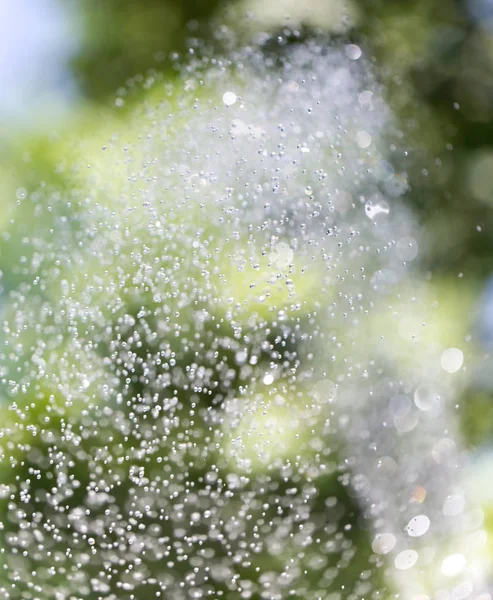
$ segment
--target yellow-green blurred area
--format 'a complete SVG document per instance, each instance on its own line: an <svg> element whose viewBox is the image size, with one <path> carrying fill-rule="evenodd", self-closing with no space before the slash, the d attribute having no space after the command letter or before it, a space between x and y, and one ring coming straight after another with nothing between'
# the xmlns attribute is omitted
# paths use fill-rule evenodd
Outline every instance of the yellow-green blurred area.
<svg viewBox="0 0 493 600"><path fill-rule="evenodd" d="M285 46L309 40L357 44L374 65L375 73L394 116L400 146L389 140L388 160L410 186L404 200L418 220L421 236L419 251L408 258L420 282L420 303L411 303L415 289L402 289L377 303L366 325L371 331L386 330L393 355L405 369L415 365L414 340L442 348L459 348L464 352L467 384L455 407L467 450L487 458L472 464L472 482L481 479L481 470L493 467L493 381L489 353L493 347L493 223L493 3L489 0L270 0L238 0L229 3L216 0L71 0L63 3L51 0L44 18L47 36L58 11L64 11L60 31L72 42L61 45L54 59L61 73L37 104L35 100L49 69L45 63L36 77L36 46L29 61L17 64L17 52L9 50L9 64L0 63L0 81L10 97L9 106L0 104L3 137L0 141L0 267L5 298L23 281L22 260L28 251L24 238L42 233L48 220L44 209L28 199L42 192L45 198L62 194L77 203L95 187L118 199L120 180L132 175L130 168L115 172L103 147L117 135L136 138L134 111L146 103L156 103L154 81L170 82L166 109L172 113L177 101L173 86L177 79L174 54L192 57L200 39L223 53L230 43L247 44L269 36L283 38ZM294 461L322 450L311 444L309 435L296 436L304 417L304 385L290 386L289 373L284 373L286 394L265 401L267 393L260 382L248 416L241 422L228 422L228 417L219 425L228 441L217 453L217 463L225 474L238 457L255 473L279 458ZM255 291L242 298L236 321L247 331L251 312L263 323L272 321L272 308L299 311L301 321L317 308L317 272L302 277L297 266L291 275L296 289L294 295L284 286L270 286L269 257L261 257ZM74 394L92 394L100 373L94 368L89 381L62 381L55 375L36 390L37 410L26 408L32 431L42 430L46 417L59 421L57 393L74 387ZM30 29L21 25L41 7L25 0L3 20L20 27L2 37L13 47L30 37ZM243 274L228 264L225 283L213 280L218 298L233 295ZM490 480L480 484L492 490L483 500L489 534L493 534L493 485ZM132 311L154 307L155 298L139 294L124 299ZM24 428L9 414L12 439L22 439ZM83 295L86 272L79 279L73 273L74 293ZM335 497L341 491L328 474L316 472L313 479L326 477ZM313 427L326 427L327 414L313 414ZM197 445L209 443L205 426L197 429ZM248 430L248 438L241 448L234 447L234 437ZM43 290L44 297L52 298L66 292L60 289ZM357 521L355 506L347 505L348 522ZM365 557L369 550L355 532L356 543ZM30 76L34 82L25 88L16 82ZM76 408L64 417L77 423ZM90 453L98 440L84 440ZM357 567L341 576L356 577ZM263 289L274 290L266 300ZM133 462L140 467L136 448ZM4 302L4 313L14 310ZM38 42L43 48L43 27ZM242 384L241 374L232 383ZM127 271L135 265L121 264Z"/></svg>

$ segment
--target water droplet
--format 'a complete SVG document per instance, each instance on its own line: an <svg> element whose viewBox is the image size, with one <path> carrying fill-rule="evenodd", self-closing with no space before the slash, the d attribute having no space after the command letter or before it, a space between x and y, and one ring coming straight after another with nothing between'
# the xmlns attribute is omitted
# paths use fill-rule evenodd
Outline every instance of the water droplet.
<svg viewBox="0 0 493 600"><path fill-rule="evenodd" d="M224 104L229 107L229 106L233 106L236 102L237 100L237 96L235 92L231 91L228 91L223 94L222 99Z"/></svg>
<svg viewBox="0 0 493 600"><path fill-rule="evenodd" d="M356 140L359 147L364 149L369 147L371 145L372 141L371 135L368 132L364 131L358 131L356 135Z"/></svg>
<svg viewBox="0 0 493 600"><path fill-rule="evenodd" d="M411 519L406 527L406 530L409 536L414 537L419 537L425 534L428 530L430 526L430 519L425 515L418 515Z"/></svg>
<svg viewBox="0 0 493 600"><path fill-rule="evenodd" d="M375 202L370 200L365 204L365 213L371 220L375 220L379 217L388 215L390 211L389 206L386 201L379 201Z"/></svg>
<svg viewBox="0 0 493 600"><path fill-rule="evenodd" d="M372 102L374 94L373 92L369 90L365 90L359 94L358 100L360 105L364 108L370 109L374 107Z"/></svg>
<svg viewBox="0 0 493 600"><path fill-rule="evenodd" d="M454 457L455 452L456 448L456 443L449 438L443 438L434 444L431 454L434 460L439 464L445 463Z"/></svg>
<svg viewBox="0 0 493 600"><path fill-rule="evenodd" d="M411 237L404 237L399 239L396 245L396 253L400 260L407 261L412 261L417 257L418 253L418 245L415 239Z"/></svg>
<svg viewBox="0 0 493 600"><path fill-rule="evenodd" d="M283 269L289 266L293 262L294 253L287 243L283 242L279 242L271 251L270 258L271 262L275 267Z"/></svg>
<svg viewBox="0 0 493 600"><path fill-rule="evenodd" d="M442 353L440 361L442 367L446 372L450 373L454 373L458 371L462 366L464 357L462 351L456 348L449 348Z"/></svg>
<svg viewBox="0 0 493 600"><path fill-rule="evenodd" d="M418 553L414 550L408 549L400 552L396 557L394 563L395 567L399 570L406 570L412 568L416 563L418 559Z"/></svg>
<svg viewBox="0 0 493 600"><path fill-rule="evenodd" d="M373 551L377 554L387 554L392 551L396 544L396 538L393 534L389 533L381 533L376 535L372 543L372 547Z"/></svg>
<svg viewBox="0 0 493 600"><path fill-rule="evenodd" d="M466 565L467 561L464 555L459 553L455 553L448 556L444 559L441 566L441 570L442 574L448 577L453 577L459 574L463 569Z"/></svg>
<svg viewBox="0 0 493 600"><path fill-rule="evenodd" d="M358 46L354 44L350 44L346 46L345 51L349 59L353 60L357 60L362 56L362 52L359 46Z"/></svg>
<svg viewBox="0 0 493 600"><path fill-rule="evenodd" d="M443 514L447 516L456 516L462 513L465 507L465 500L464 495L454 494L447 497L443 505Z"/></svg>
<svg viewBox="0 0 493 600"><path fill-rule="evenodd" d="M401 395L397 395L392 398L389 403L389 410L391 414L395 417L403 417L408 414L411 409L411 403L410 399L406 396Z"/></svg>
<svg viewBox="0 0 493 600"><path fill-rule="evenodd" d="M25 199L27 195L27 191L26 188L22 187L18 187L16 191L16 198L19 200Z"/></svg>
<svg viewBox="0 0 493 600"><path fill-rule="evenodd" d="M416 389L414 395L414 402L418 409L425 411L429 411L436 410L440 405L440 395L437 390L432 384L426 383L421 383Z"/></svg>
<svg viewBox="0 0 493 600"><path fill-rule="evenodd" d="M412 431L418 425L419 421L419 417L418 413L414 412L410 412L400 416L396 416L394 419L394 425L397 431L401 433L407 433Z"/></svg>

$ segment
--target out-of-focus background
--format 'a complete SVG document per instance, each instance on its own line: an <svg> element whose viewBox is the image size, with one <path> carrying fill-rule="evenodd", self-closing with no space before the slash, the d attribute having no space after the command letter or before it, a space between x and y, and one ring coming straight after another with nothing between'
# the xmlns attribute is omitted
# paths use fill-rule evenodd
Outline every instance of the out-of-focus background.
<svg viewBox="0 0 493 600"><path fill-rule="evenodd" d="M127 90L151 73L161 73L170 79L176 76L170 56L174 51L186 54L189 37L214 38L219 25L237 29L238 40L263 32L282 35L286 26L299 32L298 40L314 36L357 44L371 60L396 120L402 125L403 141L393 163L410 186L405 199L416 215L424 236L415 268L420 270L440 300L441 339L468 345L479 359L470 370L467 389L456 406L470 458L470 476L485 512L487 525L493 534L493 361L488 358L493 349L493 0L402 0L398 2L379 0L239 0L230 3L206 0L20 0L0 3L0 192L2 196L1 226L8 227L11 206L43 182L63 187L65 170L62 133L95 132L108 117L123 121L132 104L141 101L144 91L129 95ZM6 287L15 285L15 274L8 269L18 259L2 254L0 261Z"/></svg>
<svg viewBox="0 0 493 600"><path fill-rule="evenodd" d="M96 126L107 110L120 116L128 107L125 89L131 79L153 71L175 76L168 57L172 51L186 52L187 41L192 35L204 38L214 35L213 17L240 31L255 27L258 31L281 32L287 26L298 28L303 38L324 35L331 40L350 40L361 45L376 64L376 70L394 113L402 122L408 154L420 157L406 163L408 179L412 184L406 201L415 208L428 232L426 250L420 253L421 267L446 280L465 278L478 306L480 320L476 325L486 352L493 339L493 285L488 285L493 271L493 8L491 0L408 0L401 2L342 0L310 0L302 3L285 0L273 3L248 0L234 2L159 0L111 0L102 3L95 0L25 0L0 4L0 109L3 185L21 188L36 184L53 167L43 150L45 139L71 128ZM482 430L476 431L472 414L464 415L474 444L488 441L488 419L484 419L489 403L484 397L481 412ZM466 309L456 316L466 322L474 315ZM129 102L138 102L142 96L135 94ZM252 19L239 18L248 13Z"/></svg>

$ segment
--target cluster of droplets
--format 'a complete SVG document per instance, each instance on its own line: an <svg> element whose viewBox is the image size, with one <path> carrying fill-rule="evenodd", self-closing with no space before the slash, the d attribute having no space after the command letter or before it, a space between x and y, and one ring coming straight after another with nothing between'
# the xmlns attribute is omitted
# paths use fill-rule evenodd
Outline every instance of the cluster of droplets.
<svg viewBox="0 0 493 600"><path fill-rule="evenodd" d="M396 590L409 597L435 593L456 600L478 593L478 577L463 552L448 549L460 535L481 537L479 516L466 508L463 491L454 487L460 463L444 401L452 392L452 382L435 389L434 352L417 336L389 327L394 314L416 303L416 287L408 268L419 252L412 221L398 200L407 188L406 173L397 173L387 159L381 133L392 121L358 47L326 48L312 43L267 60L261 49L246 48L229 59L197 58L173 84L146 80L147 96L123 129L98 141L99 151L81 142L66 193L40 192L22 201L34 202L36 215L49 221L47 230L28 239L4 313L1 373L7 399L0 430L1 532L0 599L145 599L150 598L305 599L379 598ZM441 357L446 372L457 372L458 349ZM403 375L401 356L422 353ZM420 576L404 579L405 593L396 573L416 569ZM444 553L440 577L434 578L434 562Z"/></svg>

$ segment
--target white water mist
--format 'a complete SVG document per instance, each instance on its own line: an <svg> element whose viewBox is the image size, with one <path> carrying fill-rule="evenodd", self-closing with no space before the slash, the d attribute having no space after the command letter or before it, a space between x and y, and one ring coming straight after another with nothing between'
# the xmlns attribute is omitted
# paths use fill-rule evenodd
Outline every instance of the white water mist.
<svg viewBox="0 0 493 600"><path fill-rule="evenodd" d="M371 67L357 46L331 47L312 43L271 55L253 46L221 58L197 52L173 84L150 77L143 84L148 93L124 126L110 123L97 140L79 140L69 177L73 186L69 193L36 193L36 214L51 223L43 232L26 238L30 258L21 260L22 283L11 292L4 327L3 372L11 410L2 428L3 570L0 588L4 598L331 598L378 598L396 593L406 598L466 599L483 593L483 569L475 553L484 541L480 515L470 504L461 477L461 447L451 407L460 379L459 348L446 354L426 337L431 323L426 284L411 268L419 256L419 231L406 207L407 174L395 171L389 147L400 139Z"/></svg>

